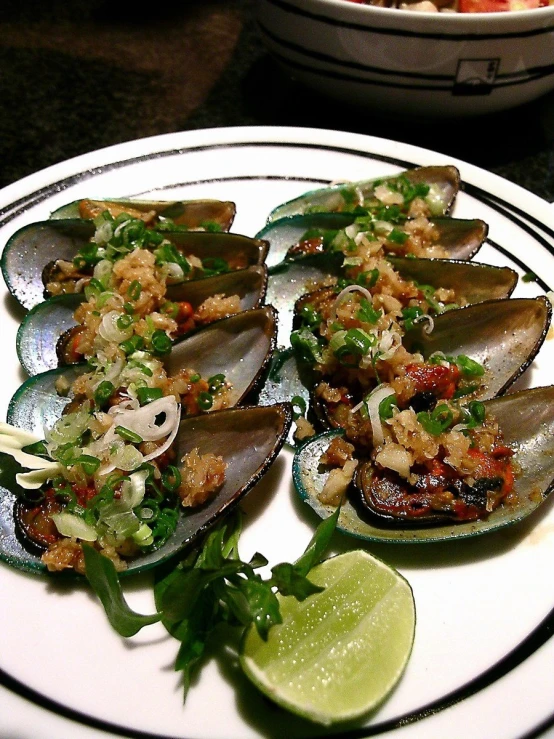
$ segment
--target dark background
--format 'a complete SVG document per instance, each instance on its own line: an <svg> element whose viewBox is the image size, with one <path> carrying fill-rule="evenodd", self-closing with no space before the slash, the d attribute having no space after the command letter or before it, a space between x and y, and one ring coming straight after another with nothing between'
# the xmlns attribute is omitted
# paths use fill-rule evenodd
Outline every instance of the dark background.
<svg viewBox="0 0 554 739"><path fill-rule="evenodd" d="M98 148L146 136L198 128L244 125L278 125L309 126L366 133L422 146L467 161L506 177L548 200L554 201L554 92L509 112L474 118L423 122L379 116L379 110L362 113L304 90L287 78L263 49L254 20L254 0L184 0L178 4L164 0L143 7L128 0L3 0L0 15L0 187L54 163Z"/></svg>

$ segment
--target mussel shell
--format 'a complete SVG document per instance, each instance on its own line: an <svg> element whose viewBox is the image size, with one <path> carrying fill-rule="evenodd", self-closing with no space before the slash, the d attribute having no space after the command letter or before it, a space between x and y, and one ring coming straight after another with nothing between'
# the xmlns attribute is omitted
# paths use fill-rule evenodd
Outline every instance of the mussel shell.
<svg viewBox="0 0 554 739"><path fill-rule="evenodd" d="M256 391L266 372L275 346L276 324L276 314L271 305L237 314L212 323L199 331L176 342L165 364L170 375L174 374L181 368L191 368L206 378L222 373L234 385L229 397L229 405L235 405L241 402L251 393ZM59 419L70 398L60 397L56 391L56 382L62 375L71 384L76 377L89 369L87 364L79 364L50 370L30 378L15 393L9 403L7 415L7 422L42 437L44 427L49 428Z"/></svg>
<svg viewBox="0 0 554 739"><path fill-rule="evenodd" d="M59 365L73 363L67 356L66 347L71 331L76 325L73 315L79 304L86 299L83 293L56 296L44 301L27 313L18 329L16 345L19 362L30 376L53 369ZM267 270L263 264L216 276L182 283L169 287L167 295L168 299L176 301L187 301L196 309L207 297L217 294L230 295L239 294L242 311L258 307L263 301L267 288Z"/></svg>
<svg viewBox="0 0 554 739"><path fill-rule="evenodd" d="M364 506L362 492L356 488L342 506L338 526L339 530L356 537L371 541L399 543L419 543L467 538L494 531L519 522L531 515L548 497L554 486L554 385L522 391L486 401L487 410L497 419L505 441L515 452L514 461L521 471L516 477L514 488L518 499L514 505L502 504L485 519L471 522L433 525L405 525L401 522L392 527L389 521L381 521ZM293 479L299 496L322 518L326 518L335 509L321 503L318 498L329 472L320 468L319 459L334 437L343 433L335 430L314 437L297 450L293 463Z"/></svg>
<svg viewBox="0 0 554 739"><path fill-rule="evenodd" d="M23 307L30 309L45 299L43 271L52 262L59 259L71 261L75 255L94 235L95 225L89 220L50 220L27 225L20 229L9 239L2 253L1 267L5 282L10 292ZM191 231L187 232L164 232L164 236L178 248L188 254L193 254L201 258L218 258L239 260L242 267L264 263L269 245L262 240L232 233L214 233Z"/></svg>
<svg viewBox="0 0 554 739"><path fill-rule="evenodd" d="M180 517L176 530L163 547L156 551L130 560L128 569L120 574L127 575L142 572L157 566L197 540L222 516L229 512L240 500L263 476L277 457L291 424L291 407L287 403L271 406L228 409L183 419L176 440L178 459L195 447L202 454L209 452L222 456L227 464L224 484L213 499L198 508L187 509ZM21 544L14 517L15 495L0 486L0 559L21 570L36 574L47 572L38 555Z"/></svg>
<svg viewBox="0 0 554 739"><path fill-rule="evenodd" d="M289 250L298 243L309 229L333 230L344 229L357 218L356 213L314 213L310 214L288 216L271 222L258 232L257 237L265 240L270 244L267 259L268 266L273 267L286 259L292 260ZM447 252L449 258L467 260L472 258L480 249L488 233L488 226L484 221L477 219L470 220L445 217L435 217L430 219L437 230L439 235L436 243L442 245ZM294 259L304 259L301 255Z"/></svg>
<svg viewBox="0 0 554 739"><path fill-rule="evenodd" d="M270 276L266 298L267 302L274 306L278 310L279 319L277 343L281 346L288 346L290 342L290 336L293 326L296 301L316 284L328 282L332 276L337 276L341 273L339 261L322 258L305 258L298 262L284 262L274 268L270 269Z"/></svg>
<svg viewBox="0 0 554 739"><path fill-rule="evenodd" d="M405 257L388 257L395 269L405 278L424 284L452 289L469 305L486 300L510 297L517 283L517 272L507 267L498 267L474 262L459 260L411 258ZM342 273L341 260L333 259L326 255L319 255L292 262L285 261L270 269L271 277L267 293L267 301L279 311L278 345L287 346L290 334L295 322L294 317L301 305L317 297L317 291L309 292L317 284L327 284Z"/></svg>
<svg viewBox="0 0 554 739"><path fill-rule="evenodd" d="M412 258L402 257L389 257L388 259L399 274L406 279L422 284L430 285L435 288L442 288L454 290L458 301L470 305L489 300L506 298L510 296L515 288L518 279L517 272L507 267L498 267L475 262L456 260ZM273 284L270 289L269 297L271 304L279 309L281 322L284 317L280 307L285 301L282 295L287 294L289 300L294 301L292 325L297 324L299 311L307 304L313 304L316 308L321 301L326 302L339 292L333 286L323 287L308 293L301 293L302 286L306 284L300 281L293 272L292 278L287 281L288 272L284 271L284 279L277 282L282 291L278 293ZM311 267L308 272L311 281L317 281L316 267ZM320 277L329 276L322 267ZM293 266L300 266L304 262L298 262ZM310 262L317 262L314 257ZM275 282L279 274L271 282Z"/></svg>
<svg viewBox="0 0 554 739"><path fill-rule="evenodd" d="M489 399L506 392L530 365L545 340L551 322L552 310L550 302L545 298L497 299L449 311L435 317L433 330L429 335L425 331L425 324L421 324L406 333L403 344L410 352L421 351L425 359L435 352L441 352L449 356L465 355L483 365L485 370L484 381L470 398L480 400ZM310 407L319 427L325 430L341 428L331 414L325 401L309 388ZM272 399L279 400L279 393L273 392Z"/></svg>
<svg viewBox="0 0 554 739"><path fill-rule="evenodd" d="M224 231L229 231L236 214L236 206L234 202L209 199L203 200L171 201L136 200L121 198L111 198L113 199L94 200L95 203L105 203L107 210L110 204L123 208L127 207L146 213L155 212L158 217L168 218L178 225L184 225L191 229L201 228L204 223L208 222L216 224ZM50 219L74 219L82 217L79 206L83 199L72 202L58 208L50 214Z"/></svg>
<svg viewBox="0 0 554 739"><path fill-rule="evenodd" d="M431 185L441 193L440 201L436 203L436 214L445 214L451 208L460 186L460 174L457 168L453 166L429 166L414 168L395 175L390 175L369 180L343 183L310 191L296 198L282 204L273 209L268 218L268 222L272 222L284 217L303 213L315 210L330 212L339 212L345 210L345 200L341 194L346 191L351 198L357 199L357 193L361 192L366 197L372 196L376 183L386 181L393 181L401 176L407 178L413 183Z"/></svg>
<svg viewBox="0 0 554 739"><path fill-rule="evenodd" d="M432 259L389 256L388 259L403 278L422 284L430 285L436 288L443 288L452 290L469 305L485 301L510 297L516 286L519 277L514 270L508 267L491 266L487 264L459 259Z"/></svg>
<svg viewBox="0 0 554 739"><path fill-rule="evenodd" d="M485 369L485 388L476 395L479 399L487 399L503 393L520 377L533 360L545 340L552 319L552 307L549 300L542 296L535 298L516 298L492 300L446 312L434 318L434 327L430 334L426 332L424 323L420 323L405 334L403 345L411 352L420 351L426 359L437 351L449 355L465 355L483 365Z"/></svg>

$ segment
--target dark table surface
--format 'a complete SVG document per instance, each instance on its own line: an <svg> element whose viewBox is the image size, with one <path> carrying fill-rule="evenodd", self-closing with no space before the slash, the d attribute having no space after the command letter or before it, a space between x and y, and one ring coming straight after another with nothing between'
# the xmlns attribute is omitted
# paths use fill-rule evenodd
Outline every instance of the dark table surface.
<svg viewBox="0 0 554 739"><path fill-rule="evenodd" d="M201 128L244 125L282 125L324 128L369 134L429 148L490 170L550 201L554 201L554 92L514 110L483 117L423 122L379 117L377 112L363 113L327 100L304 89L287 77L266 53L258 35L254 19L254 0L187 0L177 5L171 0L160 0L146 12L128 0L4 0L0 9L0 188L56 162L106 146L151 135Z"/></svg>

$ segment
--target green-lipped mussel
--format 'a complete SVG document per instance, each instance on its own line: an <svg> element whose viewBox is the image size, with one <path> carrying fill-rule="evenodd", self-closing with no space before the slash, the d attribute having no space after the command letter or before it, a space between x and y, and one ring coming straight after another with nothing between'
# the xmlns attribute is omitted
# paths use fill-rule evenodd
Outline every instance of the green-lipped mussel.
<svg viewBox="0 0 554 739"><path fill-rule="evenodd" d="M526 390L485 401L482 406L498 423L502 436L502 442L509 448L515 475L510 496L480 519L456 522L451 510L436 511L419 516L389 515L400 496L396 497L394 488L389 490L390 499L384 494L385 506L373 506L374 496L371 489L372 465L364 455L359 455L358 470L341 507L339 529L358 538L374 541L404 543L419 543L466 538L494 531L519 522L532 514L548 497L554 484L554 386ZM324 519L337 507L322 502L320 498L331 470L320 462L322 456L328 449L333 439L344 436L341 430L332 430L311 438L297 450L293 465L293 477L298 494ZM468 493L486 497L486 485L479 490L461 491L461 497ZM400 494L405 497L410 494L404 489Z"/></svg>
<svg viewBox="0 0 554 739"><path fill-rule="evenodd" d="M115 217L123 212L146 221L150 227L165 226L170 223L193 230L229 231L237 211L234 202L210 199L179 201L162 201L116 198L98 200L86 199L74 201L58 208L50 214L50 219L84 219L93 220L106 210Z"/></svg>
<svg viewBox="0 0 554 739"><path fill-rule="evenodd" d="M286 260L290 261L320 254L333 254L348 246L348 234L355 231L370 233L372 238L379 239L388 253L402 255L407 253L427 257L444 257L467 260L475 256L481 247L488 233L488 225L479 219L468 220L445 217L434 217L422 222L415 219L411 221L401 219L392 221L380 220L354 213L325 213L319 213L290 216L271 222L258 232L257 237L270 243L266 262L271 268ZM413 236L410 241L406 237L411 232Z"/></svg>
<svg viewBox="0 0 554 739"><path fill-rule="evenodd" d="M190 368L204 378L223 375L230 386L226 397L228 405L236 405L257 389L265 374L275 346L277 315L271 306L267 306L242 312L233 316L216 321L195 333L177 340L164 361L168 376L175 376L181 369ZM90 366L85 363L61 367L38 374L27 380L15 393L8 406L7 422L40 437L44 428L50 428L60 416L63 410L71 401L70 397L60 395L57 390L61 378L65 378L64 385L70 386L74 379L90 370Z"/></svg>
<svg viewBox="0 0 554 739"><path fill-rule="evenodd" d="M69 364L83 360L75 345L82 327L77 326L74 316L75 309L86 299L82 292L53 297L39 304L26 315L19 327L16 344L19 361L30 376L55 368L60 364ZM166 294L167 299L180 307L188 304L189 308L185 314L178 330L181 335L198 329L215 319L196 313L203 303L214 296L225 297L238 296L237 308L241 311L259 307L264 298L267 287L267 271L264 264L233 272L170 286Z"/></svg>
<svg viewBox="0 0 554 739"><path fill-rule="evenodd" d="M232 408L182 419L175 440L175 451L177 459L197 448L201 454L209 453L222 456L226 464L225 479L215 496L202 505L179 514L176 528L160 549L147 550L128 562L128 567L120 574L135 574L155 567L198 539L219 517L228 513L263 476L278 455L291 423L291 407L287 404L278 404L273 406ZM41 560L39 550L27 541L20 525L23 505L13 493L2 486L0 490L0 558L18 569L35 574L45 574L46 567Z"/></svg>
<svg viewBox="0 0 554 739"><path fill-rule="evenodd" d="M73 261L78 253L95 246L91 240L98 231L93 221L56 219L25 225L9 239L2 253L1 266L5 282L11 294L24 308L31 309L50 295L45 286L56 284L57 293L80 291L89 283L93 275L92 262L97 263L98 257L92 256L91 267L76 267ZM265 260L268 244L262 240L232 233L215 233L196 231L162 231L155 237L162 240L157 248L162 248L169 244L169 251L185 258L186 279L210 276L215 273L245 268L249 266L262 264ZM180 261L180 256L163 255L170 263L173 259ZM182 270L176 281L183 281ZM82 259L87 262L88 256Z"/></svg>
<svg viewBox="0 0 554 739"><path fill-rule="evenodd" d="M369 367L363 371L339 367L330 374L316 371L311 396L314 411L322 428L349 428L350 440L363 446L371 444L363 419L353 412L367 395L382 382L392 383L401 399L400 408L412 406L418 411L429 411L438 401L465 396L469 400L485 400L504 393L528 368L545 340L551 322L552 306L546 298L497 299L448 311L433 318L432 331L427 321L421 322L406 331L401 340L402 350L408 353L398 370L389 367L386 374L376 364L375 375Z"/></svg>
<svg viewBox="0 0 554 739"><path fill-rule="evenodd" d="M366 180L340 183L310 191L273 209L268 218L268 222L273 222L281 218L304 213L325 212L351 212L355 209L362 209L368 212L381 212L383 205L396 205L402 215L415 215L409 210L416 200L420 212L419 202L423 203L431 215L443 215L449 212L460 186L460 173L454 166L430 166L413 168L397 174Z"/></svg>

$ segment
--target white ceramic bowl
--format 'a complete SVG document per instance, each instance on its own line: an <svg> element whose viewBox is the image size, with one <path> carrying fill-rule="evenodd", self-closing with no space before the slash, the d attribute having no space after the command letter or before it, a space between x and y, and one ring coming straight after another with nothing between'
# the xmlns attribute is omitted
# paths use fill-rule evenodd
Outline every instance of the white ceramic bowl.
<svg viewBox="0 0 554 739"><path fill-rule="evenodd" d="M342 0L258 0L257 17L260 31L269 51L294 78L326 95L372 110L423 116L453 116L482 114L509 108L529 101L554 88L554 5L531 10L484 13L431 13L375 7ZM486 134L494 137L494 130Z"/></svg>

